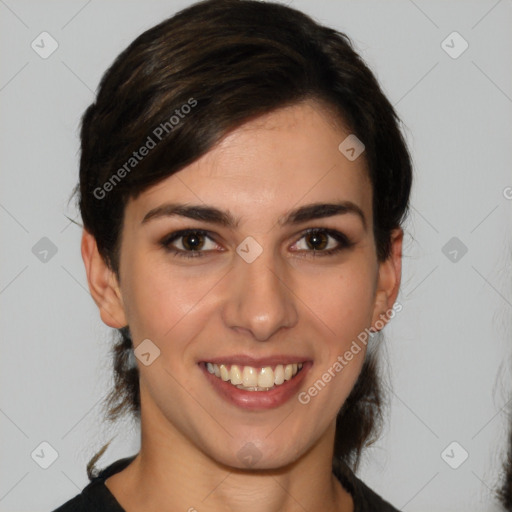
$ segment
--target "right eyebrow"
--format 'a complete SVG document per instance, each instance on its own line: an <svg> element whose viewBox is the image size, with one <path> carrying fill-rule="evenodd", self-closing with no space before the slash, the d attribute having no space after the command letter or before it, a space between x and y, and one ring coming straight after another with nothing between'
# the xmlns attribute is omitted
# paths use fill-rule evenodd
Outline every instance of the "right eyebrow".
<svg viewBox="0 0 512 512"><path fill-rule="evenodd" d="M222 227L235 228L239 226L239 219L235 219L230 213L211 206L195 205L188 205L173 203L167 203L150 210L144 217L141 224L143 224L153 219L172 216L179 216L221 225Z"/></svg>

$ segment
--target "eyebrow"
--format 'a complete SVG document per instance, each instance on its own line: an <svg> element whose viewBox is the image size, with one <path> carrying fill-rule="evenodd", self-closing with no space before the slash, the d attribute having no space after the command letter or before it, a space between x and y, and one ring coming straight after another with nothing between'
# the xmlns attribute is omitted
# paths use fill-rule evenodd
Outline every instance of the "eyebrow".
<svg viewBox="0 0 512 512"><path fill-rule="evenodd" d="M178 216L220 225L227 228L233 229L238 227L240 220L232 216L230 212L224 211L212 206L202 205L190 205L174 203L166 203L151 210L145 215L141 223L142 224L157 218ZM341 201L334 203L314 203L305 205L293 210L287 214L278 219L278 223L282 226L294 225L317 219L346 214L353 214L359 217L365 230L367 229L367 224L365 216L361 208L351 201Z"/></svg>

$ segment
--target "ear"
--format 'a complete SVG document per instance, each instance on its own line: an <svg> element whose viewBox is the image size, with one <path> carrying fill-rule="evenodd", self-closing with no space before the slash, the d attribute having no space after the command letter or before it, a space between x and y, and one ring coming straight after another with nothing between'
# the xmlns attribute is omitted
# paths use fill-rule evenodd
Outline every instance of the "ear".
<svg viewBox="0 0 512 512"><path fill-rule="evenodd" d="M389 312L392 308L397 298L400 286L401 278L402 249L403 235L403 230L399 228L392 231L391 238L391 247L390 254L387 259L379 264L378 278L372 322L372 331L380 331L390 319Z"/></svg>
<svg viewBox="0 0 512 512"><path fill-rule="evenodd" d="M117 278L113 270L108 266L99 252L95 238L88 231L84 230L82 235L81 250L82 256L85 266L89 288L91 294L99 309L102 321L107 325L114 328L121 328L127 325L120 289Z"/></svg>

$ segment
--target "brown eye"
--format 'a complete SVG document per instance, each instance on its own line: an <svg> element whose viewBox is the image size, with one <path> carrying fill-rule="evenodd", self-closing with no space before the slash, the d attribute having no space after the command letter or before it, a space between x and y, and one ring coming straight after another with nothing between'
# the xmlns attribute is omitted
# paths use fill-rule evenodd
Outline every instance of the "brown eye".
<svg viewBox="0 0 512 512"><path fill-rule="evenodd" d="M205 242L204 237L201 233L196 232L192 232L182 237L182 241L183 247L187 250L192 250L190 251L198 250L202 248Z"/></svg>
<svg viewBox="0 0 512 512"><path fill-rule="evenodd" d="M188 229L171 233L159 242L165 250L176 256L191 257L201 257L216 251L222 250L215 242L212 238L209 232L202 230Z"/></svg>
<svg viewBox="0 0 512 512"><path fill-rule="evenodd" d="M328 244L328 235L324 232L312 232L306 235L306 242L309 249L314 250L323 250Z"/></svg>
<svg viewBox="0 0 512 512"><path fill-rule="evenodd" d="M355 245L346 235L336 230L315 228L304 232L302 236L292 247L293 252L303 253L306 256L325 256L334 255L346 249L349 249Z"/></svg>

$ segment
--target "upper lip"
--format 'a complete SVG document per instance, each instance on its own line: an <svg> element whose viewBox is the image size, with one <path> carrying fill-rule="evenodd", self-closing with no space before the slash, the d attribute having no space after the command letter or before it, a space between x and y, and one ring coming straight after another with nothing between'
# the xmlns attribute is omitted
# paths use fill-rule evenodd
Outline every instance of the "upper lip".
<svg viewBox="0 0 512 512"><path fill-rule="evenodd" d="M235 365L244 366L259 367L272 366L280 364L290 364L307 362L310 358L295 355L277 355L258 358L247 355L240 354L238 355L215 357L201 361L205 363Z"/></svg>

